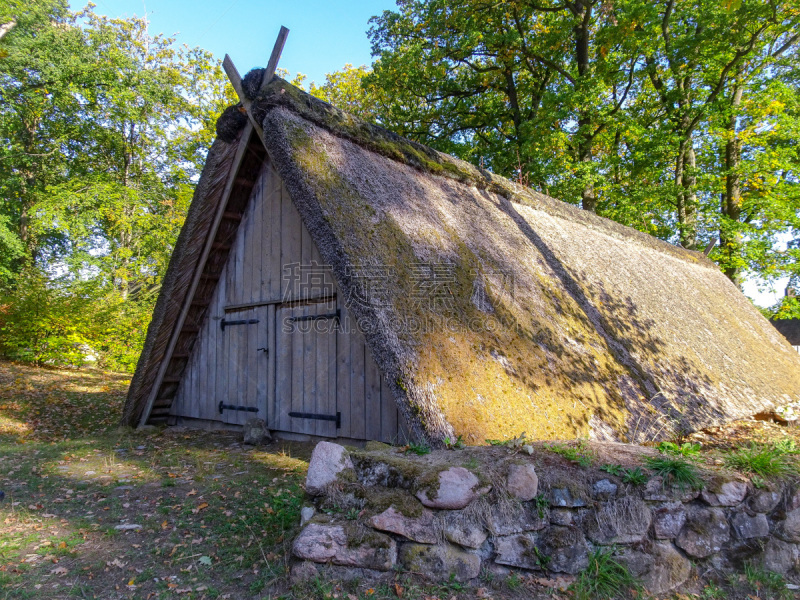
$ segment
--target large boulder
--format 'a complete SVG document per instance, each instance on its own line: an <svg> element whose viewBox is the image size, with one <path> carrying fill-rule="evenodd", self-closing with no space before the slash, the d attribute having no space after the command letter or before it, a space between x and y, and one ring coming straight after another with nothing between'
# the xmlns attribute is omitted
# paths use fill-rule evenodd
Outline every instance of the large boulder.
<svg viewBox="0 0 800 600"><path fill-rule="evenodd" d="M732 478L720 476L716 476L708 483L701 493L702 497L709 505L717 507L717 506L730 507L740 504L746 497L748 487L746 483Z"/></svg>
<svg viewBox="0 0 800 600"><path fill-rule="evenodd" d="M269 444L272 439L264 419L254 417L247 420L243 429L243 443L246 445L252 445L256 446Z"/></svg>
<svg viewBox="0 0 800 600"><path fill-rule="evenodd" d="M652 594L659 595L667 593L685 582L691 574L691 563L670 542L657 542L644 545L643 549L623 549L616 560L628 567L632 575L639 579L647 591Z"/></svg>
<svg viewBox="0 0 800 600"><path fill-rule="evenodd" d="M311 495L324 495L329 485L336 481L340 474L347 469L353 469L353 465L345 448L337 444L323 441L314 448L309 464L306 481L306 491Z"/></svg>
<svg viewBox="0 0 800 600"><path fill-rule="evenodd" d="M685 523L686 519L686 513L684 506L681 502L669 502L661 505L653 510L653 531L655 539L674 539L679 534Z"/></svg>
<svg viewBox="0 0 800 600"><path fill-rule="evenodd" d="M588 547L584 536L581 530L575 527L568 527L552 526L540 534L537 544L540 555L546 557L546 566L550 571L575 574L586 568L589 564L588 557Z"/></svg>
<svg viewBox="0 0 800 600"><path fill-rule="evenodd" d="M786 542L796 543L800 541L800 507L787 513L785 520L778 525L776 529L776 535Z"/></svg>

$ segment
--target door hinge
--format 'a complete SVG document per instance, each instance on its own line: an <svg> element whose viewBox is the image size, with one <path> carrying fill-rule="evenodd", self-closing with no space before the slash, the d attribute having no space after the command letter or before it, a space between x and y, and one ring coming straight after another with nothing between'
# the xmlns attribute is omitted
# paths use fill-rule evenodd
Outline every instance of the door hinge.
<svg viewBox="0 0 800 600"><path fill-rule="evenodd" d="M244 325L255 324L259 323L259 319L234 320L228 320L222 319L220 324L223 332L227 326L238 325Z"/></svg>
<svg viewBox="0 0 800 600"><path fill-rule="evenodd" d="M220 401L218 406L219 414L223 414L224 410L240 411L251 412L257 412L260 410L255 407L251 407L235 405L226 404L222 401Z"/></svg>
<svg viewBox="0 0 800 600"><path fill-rule="evenodd" d="M312 419L316 420L333 421L336 425L336 429L341 429L341 414L339 411L334 415L328 415L311 413L297 412L288 412L289 417L295 418Z"/></svg>
<svg viewBox="0 0 800 600"><path fill-rule="evenodd" d="M317 315L310 315L294 317L290 317L288 320L292 322L328 319L334 319L338 321L340 318L340 310L336 310L335 312Z"/></svg>

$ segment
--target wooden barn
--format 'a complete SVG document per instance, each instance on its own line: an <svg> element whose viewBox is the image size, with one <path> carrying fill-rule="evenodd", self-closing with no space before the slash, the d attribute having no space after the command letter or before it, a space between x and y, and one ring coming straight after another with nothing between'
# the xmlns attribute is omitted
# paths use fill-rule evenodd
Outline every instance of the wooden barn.
<svg viewBox="0 0 800 600"><path fill-rule="evenodd" d="M130 425L167 423L203 426L238 426L256 415L278 434L395 442L413 438L434 443L461 435L468 444L519 435L540 438L586 437L638 441L754 414L800 399L800 356L708 259L543 195L343 113L273 76L275 59L267 69L250 72L242 81L227 65L243 104L225 111L169 267L127 401L124 419Z"/></svg>
<svg viewBox="0 0 800 600"><path fill-rule="evenodd" d="M774 319L770 321L775 328L781 333L797 352L800 352L800 319L793 318L795 319Z"/></svg>

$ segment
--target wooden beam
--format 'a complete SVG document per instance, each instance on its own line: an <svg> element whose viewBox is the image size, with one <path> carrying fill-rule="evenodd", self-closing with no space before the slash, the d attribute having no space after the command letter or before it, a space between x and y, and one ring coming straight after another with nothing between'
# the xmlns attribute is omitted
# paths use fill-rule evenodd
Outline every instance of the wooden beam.
<svg viewBox="0 0 800 600"><path fill-rule="evenodd" d="M226 54L223 63L223 67L242 104L246 111L251 123L255 129L259 137L263 142L263 131L260 123L257 123L252 114L252 102L244 96L242 85L242 80L241 76L229 55ZM287 28L282 26L275 43L273 50L266 68L263 77L259 91L263 91L272 79L276 69L289 32Z"/></svg>
<svg viewBox="0 0 800 600"><path fill-rule="evenodd" d="M274 75L284 47L289 32L288 28L281 26L278 36L275 43L260 86L260 92L264 91Z"/></svg>

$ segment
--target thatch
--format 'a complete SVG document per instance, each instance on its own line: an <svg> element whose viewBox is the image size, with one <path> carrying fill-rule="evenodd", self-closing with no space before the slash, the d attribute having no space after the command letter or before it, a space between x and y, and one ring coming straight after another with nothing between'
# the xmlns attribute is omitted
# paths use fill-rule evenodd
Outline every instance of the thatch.
<svg viewBox="0 0 800 600"><path fill-rule="evenodd" d="M185 302L192 278L197 268L204 244L209 234L216 209L221 199L237 147L237 143L230 144L217 140L211 147L184 224L175 246L166 272L141 354L130 386L122 420L124 424L132 426L138 424L165 354L179 314Z"/></svg>
<svg viewBox="0 0 800 600"><path fill-rule="evenodd" d="M529 437L546 438L585 436L641 441L774 409L775 405L800 399L800 357L723 274L701 254L687 251L538 193L349 116L275 78L252 108L264 131L264 143L324 260L331 265L339 287L413 432L434 442L460 433L469 444L526 433ZM446 295L431 304L420 297L420 275L431 268L444 270ZM388 272L390 277L374 279L375 272Z"/></svg>
<svg viewBox="0 0 800 600"><path fill-rule="evenodd" d="M800 319L774 319L770 321L775 328L784 336L791 345L796 346L800 346Z"/></svg>

